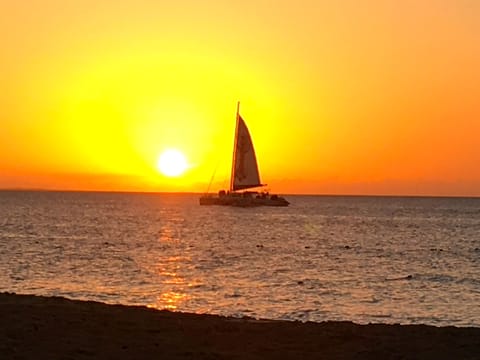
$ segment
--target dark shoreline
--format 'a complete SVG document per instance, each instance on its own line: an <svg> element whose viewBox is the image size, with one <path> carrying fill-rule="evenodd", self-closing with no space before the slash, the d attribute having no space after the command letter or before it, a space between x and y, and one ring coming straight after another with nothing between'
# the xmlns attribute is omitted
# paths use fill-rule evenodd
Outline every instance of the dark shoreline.
<svg viewBox="0 0 480 360"><path fill-rule="evenodd" d="M437 327L422 325L385 325L381 324L359 325L349 322L335 322L309 323L229 318L213 315L203 315L162 311L141 307L103 304L98 302L69 300L64 298L0 293L0 358L5 359L480 359L480 328Z"/></svg>

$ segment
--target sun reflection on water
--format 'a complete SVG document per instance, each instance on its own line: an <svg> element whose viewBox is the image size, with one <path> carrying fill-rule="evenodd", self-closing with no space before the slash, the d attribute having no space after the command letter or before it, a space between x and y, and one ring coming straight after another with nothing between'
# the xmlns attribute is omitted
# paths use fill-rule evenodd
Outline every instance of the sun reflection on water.
<svg viewBox="0 0 480 360"><path fill-rule="evenodd" d="M178 232L174 224L167 223L161 228L158 241L169 250L173 250L170 256L160 256L155 259L154 272L158 278L161 287L160 292L149 306L158 309L164 309L174 311L181 309L182 305L192 297L188 295L186 279L182 275L187 269L192 259L182 249Z"/></svg>
<svg viewBox="0 0 480 360"><path fill-rule="evenodd" d="M172 291L168 291L168 292L163 293L159 296L155 305L156 308L159 308L173 311L178 309L180 304L187 300L188 298L187 294Z"/></svg>

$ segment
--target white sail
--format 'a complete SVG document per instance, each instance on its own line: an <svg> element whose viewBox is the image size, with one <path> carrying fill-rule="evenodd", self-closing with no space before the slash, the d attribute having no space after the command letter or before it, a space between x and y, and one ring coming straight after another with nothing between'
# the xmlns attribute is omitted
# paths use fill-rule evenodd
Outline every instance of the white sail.
<svg viewBox="0 0 480 360"><path fill-rule="evenodd" d="M231 191L233 191L245 189L262 186L260 179L256 157L251 137L244 121L237 112L237 123L235 137L233 161L232 166Z"/></svg>

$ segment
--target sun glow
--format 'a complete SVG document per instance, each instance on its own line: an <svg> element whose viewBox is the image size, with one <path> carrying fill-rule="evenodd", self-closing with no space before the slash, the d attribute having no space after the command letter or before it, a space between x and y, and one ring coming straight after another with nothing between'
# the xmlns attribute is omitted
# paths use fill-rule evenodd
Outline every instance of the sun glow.
<svg viewBox="0 0 480 360"><path fill-rule="evenodd" d="M188 164L186 158L183 153L178 150L174 149L168 149L163 152L159 157L158 162L158 170L166 176L173 177L177 177L185 173L188 168Z"/></svg>

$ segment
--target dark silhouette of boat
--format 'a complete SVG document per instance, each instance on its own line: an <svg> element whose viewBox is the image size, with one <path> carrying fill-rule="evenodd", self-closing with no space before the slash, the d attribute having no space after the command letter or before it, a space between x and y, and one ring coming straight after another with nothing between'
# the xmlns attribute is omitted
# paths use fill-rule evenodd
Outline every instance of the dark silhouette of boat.
<svg viewBox="0 0 480 360"><path fill-rule="evenodd" d="M253 142L245 122L239 113L239 104L237 104L236 125L233 154L230 184L229 190L222 190L215 194L205 194L200 197L200 205L217 205L247 207L262 206L288 206L289 202L284 198L275 194L270 194L265 191L245 191L245 190L266 186L261 183Z"/></svg>

